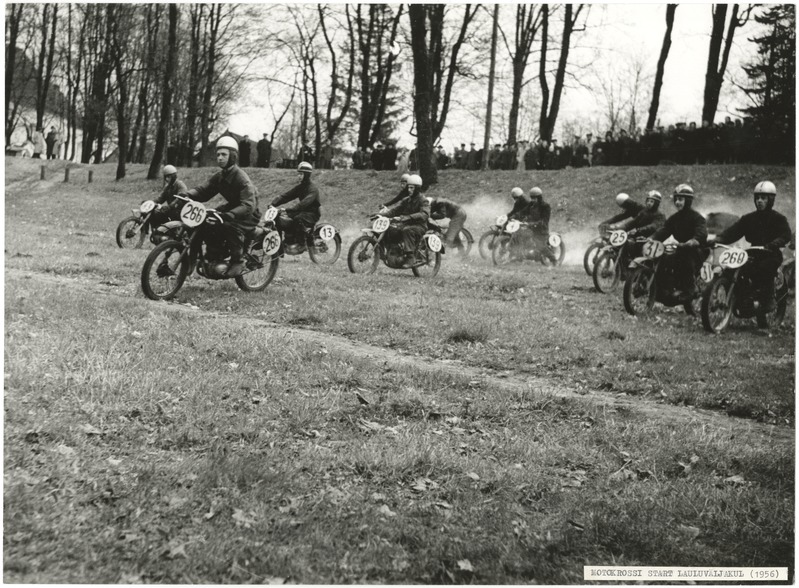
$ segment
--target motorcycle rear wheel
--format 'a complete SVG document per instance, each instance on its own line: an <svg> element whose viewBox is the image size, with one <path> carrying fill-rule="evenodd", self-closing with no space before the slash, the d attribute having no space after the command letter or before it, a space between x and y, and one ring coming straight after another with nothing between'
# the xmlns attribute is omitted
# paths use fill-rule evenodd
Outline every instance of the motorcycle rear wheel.
<svg viewBox="0 0 799 588"><path fill-rule="evenodd" d="M510 263L512 250L511 243L511 237L503 235L504 236L497 236L494 240L491 252L491 258L494 265L505 265Z"/></svg>
<svg viewBox="0 0 799 588"><path fill-rule="evenodd" d="M787 282L783 281L782 285L776 292L776 305L774 310L768 313L762 312L762 310L758 309L755 316L758 327L764 329L770 329L778 327L782 323L784 319L787 307L788 295L789 290Z"/></svg>
<svg viewBox="0 0 799 588"><path fill-rule="evenodd" d="M153 300L170 300L175 296L182 286L189 272L189 256L184 254L184 245L177 241L165 241L154 248L148 255L142 268L141 277L142 290L147 297Z"/></svg>
<svg viewBox="0 0 799 588"><path fill-rule="evenodd" d="M265 253L263 248L255 249L251 246L244 256L245 268L245 273L235 277L235 282L240 289L247 292L254 292L263 291L271 282L274 278L278 269L280 259L277 255L269 256Z"/></svg>
<svg viewBox="0 0 799 588"><path fill-rule="evenodd" d="M351 273L362 274L371 274L376 271L380 258L375 239L370 236L364 235L355 240L352 244L348 252L347 261L348 267Z"/></svg>
<svg viewBox="0 0 799 588"><path fill-rule="evenodd" d="M714 278L702 293L700 313L704 329L708 332L719 334L728 326L732 315L734 303L734 294L731 290L733 285L730 277L721 275Z"/></svg>
<svg viewBox="0 0 799 588"><path fill-rule="evenodd" d="M141 227L140 219L134 216L131 216L124 219L118 226L116 232L116 241L119 248L129 248L138 249L142 247L146 235L143 229L139 230Z"/></svg>
<svg viewBox="0 0 799 588"><path fill-rule="evenodd" d="M585 271L589 276L593 276L593 269L599 255L602 245L601 243L592 243L587 249L584 255L583 264Z"/></svg>
<svg viewBox="0 0 799 588"><path fill-rule="evenodd" d="M478 248L481 259L487 260L491 258L491 253L495 243L496 233L493 231L488 231L480 237L478 244Z"/></svg>
<svg viewBox="0 0 799 588"><path fill-rule="evenodd" d="M549 251L554 255L554 261L553 265L558 266L562 265L564 260L566 251L565 247L565 243L562 238L558 246L553 248L547 244L546 246ZM543 255L544 265L552 264L552 260Z"/></svg>
<svg viewBox="0 0 799 588"><path fill-rule="evenodd" d="M415 277L431 278L436 276L440 268L441 262L441 253L428 250L425 247L423 255L427 257L427 263L419 266L412 267L412 271Z"/></svg>
<svg viewBox="0 0 799 588"><path fill-rule="evenodd" d="M630 314L634 316L639 315L644 316L648 314L654 306L656 288L655 279L650 269L640 267L634 269L626 281L623 292L623 299L625 310Z"/></svg>
<svg viewBox="0 0 799 588"><path fill-rule="evenodd" d="M335 263L339 257L341 252L342 244L340 235L337 232L331 241L325 241L312 235L307 242L307 251L312 262L321 265L331 265Z"/></svg>
<svg viewBox="0 0 799 588"><path fill-rule="evenodd" d="M604 252L598 257L594 266L592 276L594 285L597 290L602 293L609 293L614 291L618 286L620 282L621 267L618 263L618 256L613 252Z"/></svg>
<svg viewBox="0 0 799 588"><path fill-rule="evenodd" d="M461 258L467 258L474 243L474 239L470 232L464 228L460 230L457 236L456 244L454 248Z"/></svg>

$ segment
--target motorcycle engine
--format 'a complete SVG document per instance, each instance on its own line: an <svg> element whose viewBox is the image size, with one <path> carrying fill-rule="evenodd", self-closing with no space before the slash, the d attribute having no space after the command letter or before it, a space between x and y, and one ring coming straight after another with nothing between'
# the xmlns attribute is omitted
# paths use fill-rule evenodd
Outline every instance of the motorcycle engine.
<svg viewBox="0 0 799 588"><path fill-rule="evenodd" d="M203 275L209 279L219 279L224 278L229 266L226 262L207 262L203 263L204 269Z"/></svg>
<svg viewBox="0 0 799 588"><path fill-rule="evenodd" d="M401 267L404 261L404 255L400 250L392 249L386 252L386 264L390 267L394 268Z"/></svg>

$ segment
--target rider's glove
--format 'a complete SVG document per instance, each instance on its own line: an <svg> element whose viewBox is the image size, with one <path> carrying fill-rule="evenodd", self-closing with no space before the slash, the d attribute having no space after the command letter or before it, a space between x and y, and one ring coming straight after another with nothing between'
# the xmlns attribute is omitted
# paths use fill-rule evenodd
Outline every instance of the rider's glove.
<svg viewBox="0 0 799 588"><path fill-rule="evenodd" d="M221 215L220 216L224 222L228 222L234 220L235 220L235 216L230 212L223 212L219 214Z"/></svg>
<svg viewBox="0 0 799 588"><path fill-rule="evenodd" d="M634 228L628 231L628 236L630 236L631 237L636 235L638 231L638 230Z"/></svg>
<svg viewBox="0 0 799 588"><path fill-rule="evenodd" d="M409 220L409 216L407 215L399 215L401 216L394 217L393 221L394 220L398 222L406 222Z"/></svg>
<svg viewBox="0 0 799 588"><path fill-rule="evenodd" d="M695 239L692 238L684 243L681 244L682 246L687 247L695 247L699 245L699 242Z"/></svg>

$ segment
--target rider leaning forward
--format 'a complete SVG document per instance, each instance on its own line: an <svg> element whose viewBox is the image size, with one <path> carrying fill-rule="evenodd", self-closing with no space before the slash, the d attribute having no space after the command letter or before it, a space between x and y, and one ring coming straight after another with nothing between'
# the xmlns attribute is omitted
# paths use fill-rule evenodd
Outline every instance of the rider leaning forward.
<svg viewBox="0 0 799 588"><path fill-rule="evenodd" d="M396 221L387 229L385 238L388 243L399 243L405 257L405 261L412 261L419 242L427 229L427 224L430 213L430 202L421 194L422 180L419 175L414 174L409 176L407 183L406 196L399 203L384 211L380 214Z"/></svg>
<svg viewBox="0 0 799 588"><path fill-rule="evenodd" d="M243 257L243 245L245 238L253 232L260 219L257 198L257 189L245 172L238 167L238 144L232 137L225 136L216 141L216 159L221 170L210 177L207 183L187 191L185 195L195 201L206 202L219 193L227 201L216 208L223 220L216 233L218 238L207 241L207 253L209 260L223 260L225 256L225 249L220 240L224 242L230 254L230 264L225 276L233 277L241 274L244 270Z"/></svg>
<svg viewBox="0 0 799 588"><path fill-rule="evenodd" d="M184 182L178 179L178 172L174 165L166 165L163 169L162 173L164 180L164 187L160 195L153 201L159 206L153 211L150 222L152 227L157 227L171 220L176 220L179 214L178 203L175 198L178 194L183 194L187 192L187 187Z"/></svg>
<svg viewBox="0 0 799 588"><path fill-rule="evenodd" d="M273 200L271 205L275 207L297 200L295 204L286 210L286 215L277 216L276 223L277 227L288 234L296 235L303 231L311 231L321 216L321 210L319 190L311 180L313 168L309 162L301 162L296 170L301 177L299 183L291 189Z"/></svg>
<svg viewBox="0 0 799 588"><path fill-rule="evenodd" d="M455 202L445 198L428 198L431 209L431 218L436 221L445 218L451 219L445 235L445 245L448 247L454 247L457 238L464 225L467 218L467 214L463 208Z"/></svg>
<svg viewBox="0 0 799 588"><path fill-rule="evenodd" d="M788 244L792 237L791 231L787 218L773 209L776 193L776 186L771 181L762 181L755 187L753 197L756 210L743 216L734 224L715 238L715 243L730 244L744 237L752 246L764 247L766 251L753 251L752 261L748 268L756 284L759 284L761 298L758 302L763 305L766 312L772 311L775 306L775 295L774 280L777 270L782 262L782 254L780 249Z"/></svg>
<svg viewBox="0 0 799 588"><path fill-rule="evenodd" d="M677 211L665 221L664 226L656 231L651 235L650 240L661 242L671 236L678 242L675 254L665 258L662 263L672 266L676 282L676 288L675 297L689 300L695 296L696 292L695 277L702 262L702 252L700 248L705 246L708 234L705 218L692 208L694 197L694 191L688 184L680 184L674 191L672 198Z"/></svg>
<svg viewBox="0 0 799 588"><path fill-rule="evenodd" d="M599 225L600 234L607 230L613 230L623 228L620 224L623 221L636 217L645 207L631 198L627 193L619 193L615 198L616 203L622 210L622 211L603 222Z"/></svg>

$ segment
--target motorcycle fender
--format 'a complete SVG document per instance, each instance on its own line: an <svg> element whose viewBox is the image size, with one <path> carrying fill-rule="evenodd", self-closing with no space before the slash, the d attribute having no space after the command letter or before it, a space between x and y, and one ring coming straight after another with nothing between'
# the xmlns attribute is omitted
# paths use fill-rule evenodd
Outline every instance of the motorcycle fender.
<svg viewBox="0 0 799 588"><path fill-rule="evenodd" d="M171 231L171 230L179 228L183 225L181 221L169 221L161 225L165 230L167 232Z"/></svg>
<svg viewBox="0 0 799 588"><path fill-rule="evenodd" d="M374 236L374 232L370 229L360 229L361 232L369 236Z"/></svg>
<svg viewBox="0 0 799 588"><path fill-rule="evenodd" d="M628 269L634 269L640 267L649 267L650 258L646 257L637 257L632 260L628 266Z"/></svg>

